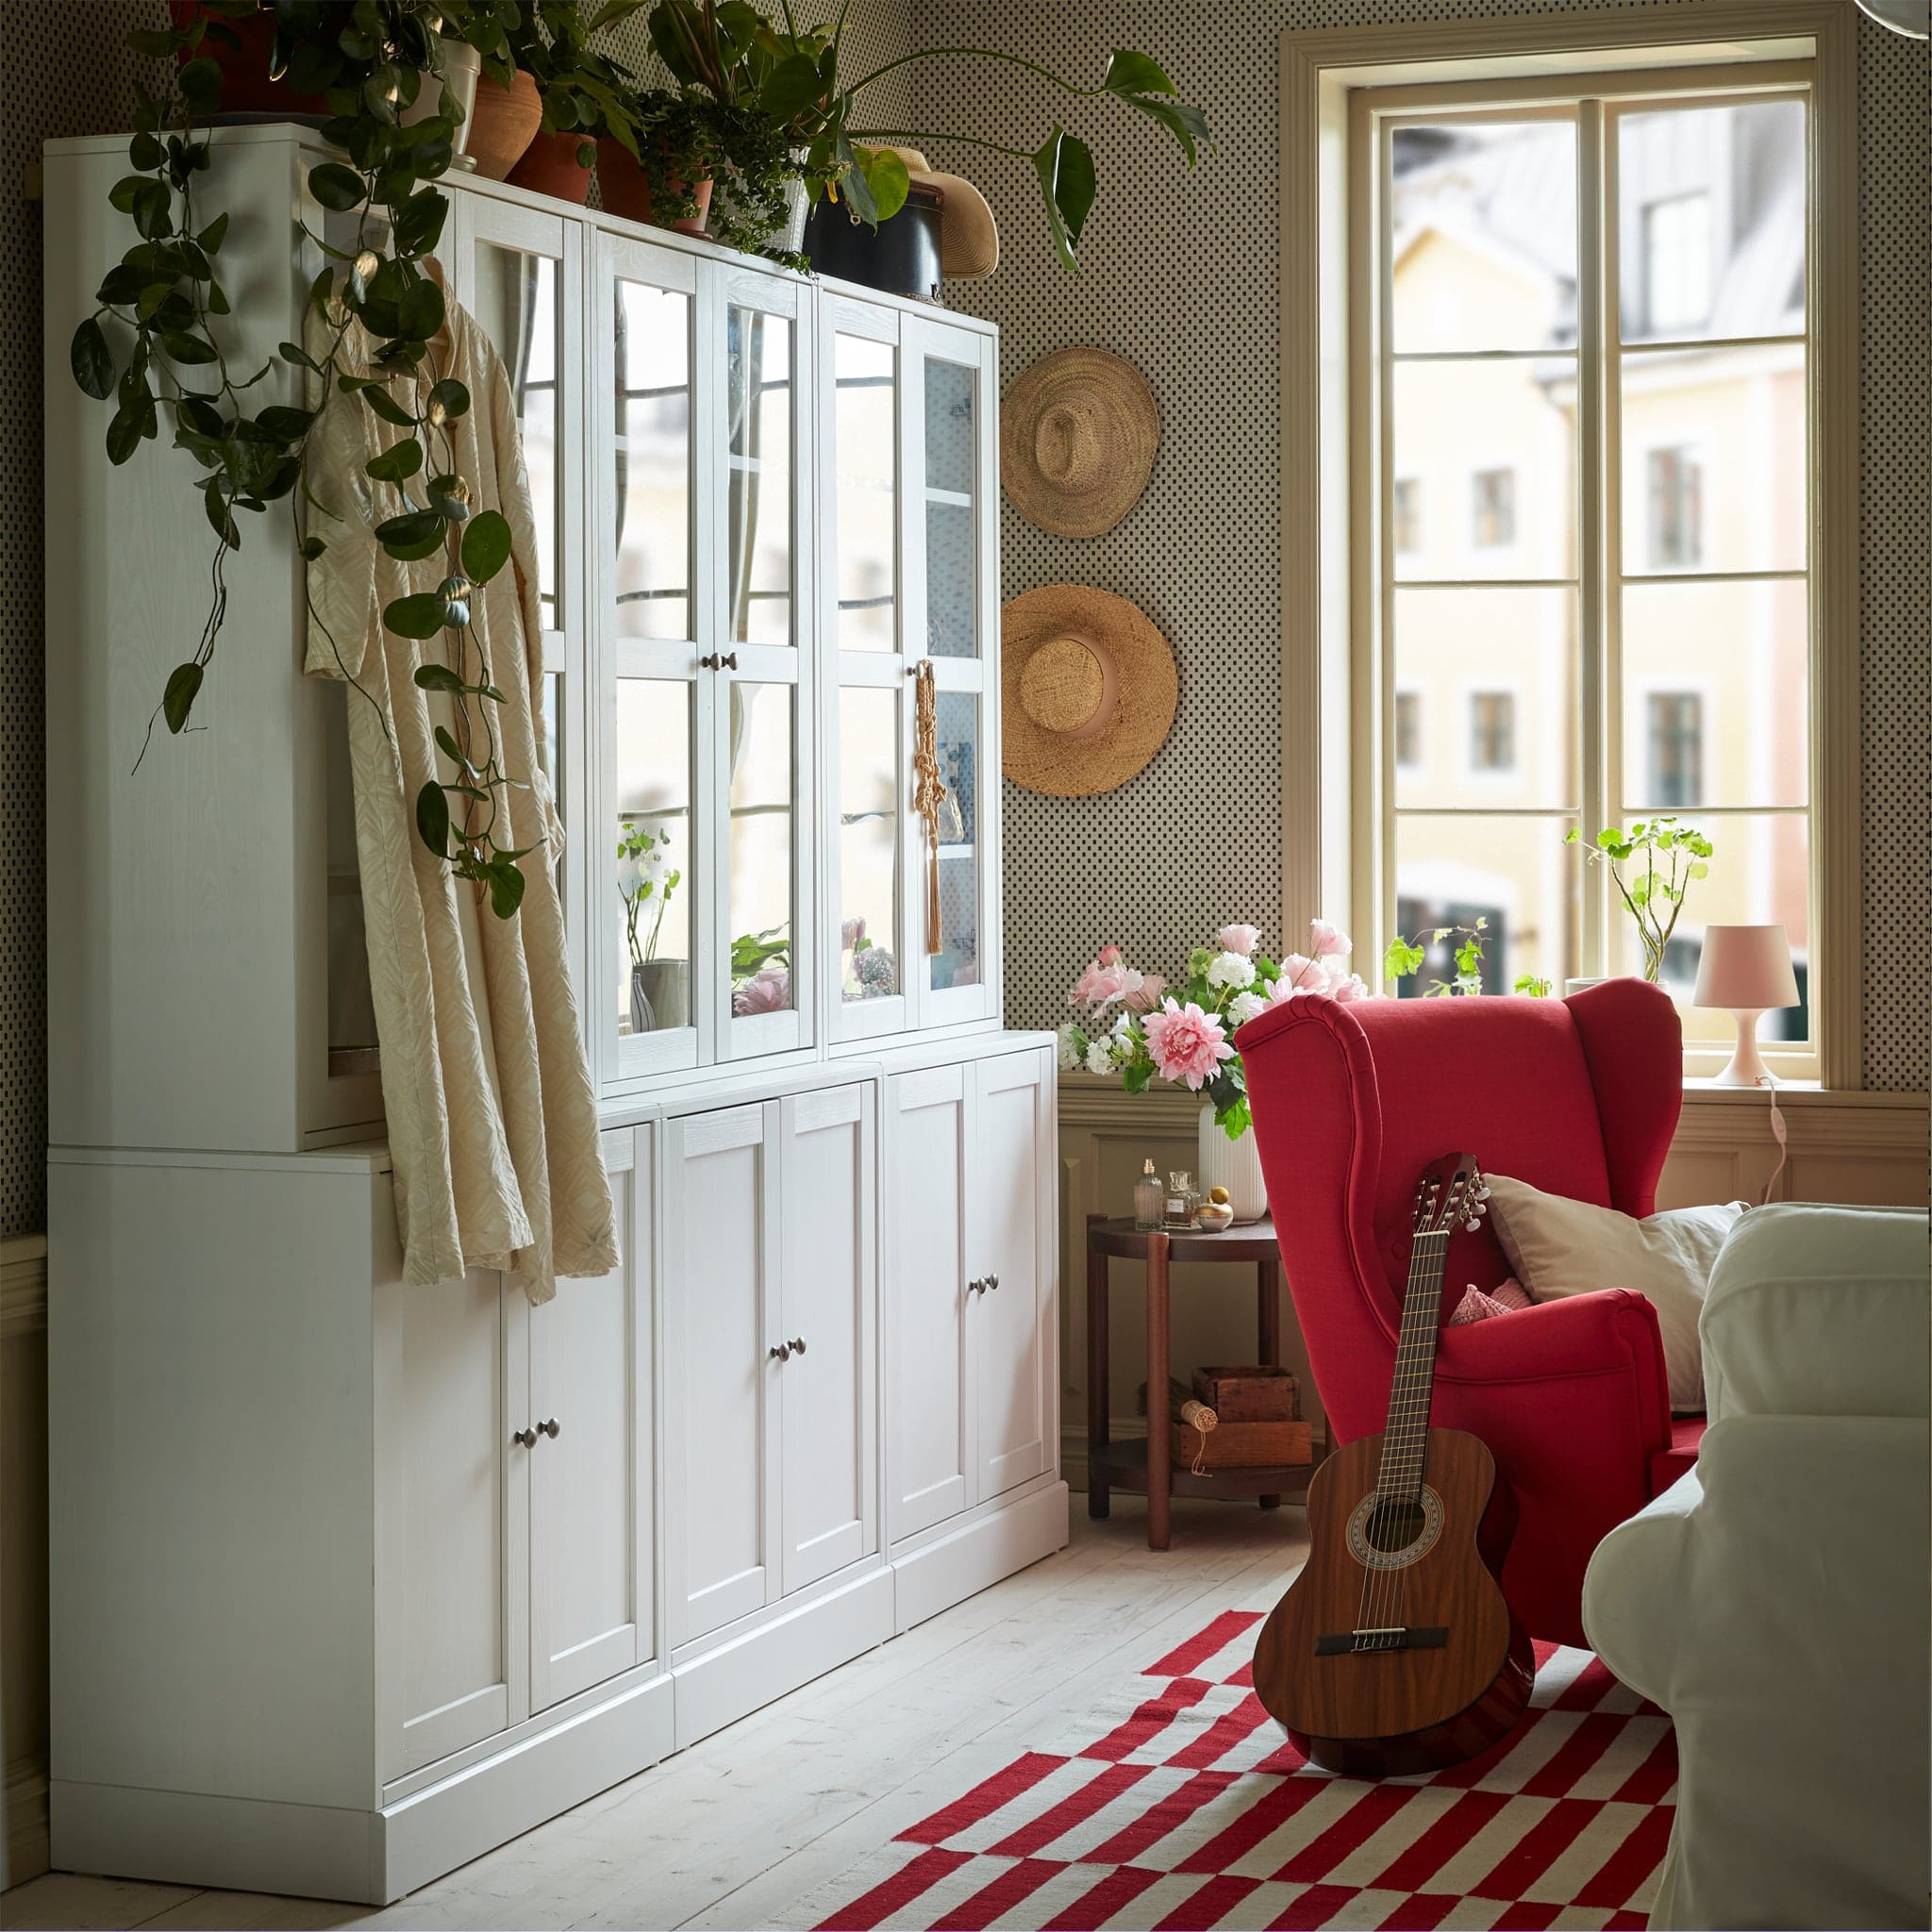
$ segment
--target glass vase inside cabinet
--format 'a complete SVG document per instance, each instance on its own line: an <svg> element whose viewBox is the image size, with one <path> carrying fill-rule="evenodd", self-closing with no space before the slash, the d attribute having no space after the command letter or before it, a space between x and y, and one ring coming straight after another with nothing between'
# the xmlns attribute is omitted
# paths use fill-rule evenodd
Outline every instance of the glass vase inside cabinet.
<svg viewBox="0 0 1932 1932"><path fill-rule="evenodd" d="M922 906L915 1023L922 1026L962 1023L998 1015L998 908L985 846L999 778L995 710L985 678L991 626L997 621L998 587L995 531L994 378L991 339L960 327L911 317L906 324L902 344L913 394L919 513L908 580L929 673L914 664L914 770L929 755L937 786L924 793L912 835L918 851ZM932 685L929 706L923 686L928 675Z"/></svg>
<svg viewBox="0 0 1932 1932"><path fill-rule="evenodd" d="M814 1034L811 948L799 945L812 873L810 685L803 675L799 612L809 608L810 547L799 541L797 506L808 498L809 412L802 408L799 372L808 366L809 304L799 304L797 284L776 277L721 270L724 353L714 484L721 489L723 649L712 652L724 843L718 854L720 1008L725 1019L719 1058L740 1058L808 1045Z"/></svg>
<svg viewBox="0 0 1932 1932"><path fill-rule="evenodd" d="M600 809L615 816L600 839L599 902L594 910L605 992L597 997L600 1066L620 1081L698 1064L708 1016L706 997L712 950L707 896L712 890L705 791L713 708L708 673L698 665L699 585L694 547L695 277L690 259L603 236L594 309L597 337L600 648L608 653L609 707L605 721Z"/></svg>

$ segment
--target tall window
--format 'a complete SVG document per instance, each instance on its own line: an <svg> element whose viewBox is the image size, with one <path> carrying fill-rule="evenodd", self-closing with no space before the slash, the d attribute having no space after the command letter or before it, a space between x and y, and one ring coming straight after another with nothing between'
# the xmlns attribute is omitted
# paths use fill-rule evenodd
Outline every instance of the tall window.
<svg viewBox="0 0 1932 1932"><path fill-rule="evenodd" d="M1393 540L1396 550L1402 553L1413 553L1420 550L1422 542L1421 484L1414 478L1402 478L1395 481L1393 492Z"/></svg>
<svg viewBox="0 0 1932 1932"><path fill-rule="evenodd" d="M1713 841L1709 872L1689 892L1674 960L1694 959L1709 923L1784 923L1799 958L1811 954L1810 563L1808 92L1801 79L1725 67L1626 94L1588 89L1553 103L1547 77L1524 82L1517 108L1488 84L1474 101L1444 86L1354 90L1357 285L1374 291L1351 412L1383 514L1356 532L1374 564L1372 606L1358 614L1366 704L1453 673L1468 695L1466 755L1424 768L1408 758L1403 707L1367 783L1382 812L1383 836L1361 841L1357 882L1386 940L1402 908L1480 905L1491 917L1498 983L1642 970L1628 913L1566 836L1677 812ZM1433 497L1468 504L1468 545L1407 548L1402 508ZM1692 1009L1683 997L1687 1044L1721 1044L1726 1018Z"/></svg>
<svg viewBox="0 0 1932 1932"><path fill-rule="evenodd" d="M1413 771L1423 764L1422 738L1422 702L1420 693L1412 690L1396 693L1394 723L1394 758L1399 768Z"/></svg>

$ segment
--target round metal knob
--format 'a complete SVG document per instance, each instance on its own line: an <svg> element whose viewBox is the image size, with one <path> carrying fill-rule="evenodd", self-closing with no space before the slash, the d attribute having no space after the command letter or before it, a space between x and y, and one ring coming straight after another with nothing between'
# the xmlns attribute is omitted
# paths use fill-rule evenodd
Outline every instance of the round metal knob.
<svg viewBox="0 0 1932 1932"><path fill-rule="evenodd" d="M974 1278L966 1285L969 1293L983 1295L986 1291L986 1285L984 1279Z"/></svg>
<svg viewBox="0 0 1932 1932"><path fill-rule="evenodd" d="M806 1351L806 1341L802 1339L793 1339L789 1345L792 1354L802 1356Z"/></svg>
<svg viewBox="0 0 1932 1932"><path fill-rule="evenodd" d="M721 668L738 669L738 656L734 651L722 655L718 661Z"/></svg>
<svg viewBox="0 0 1932 1932"><path fill-rule="evenodd" d="M997 1274L993 1274L986 1277L986 1285L989 1290L997 1291L1000 1285L1000 1280Z"/></svg>
<svg viewBox="0 0 1932 1932"><path fill-rule="evenodd" d="M768 1354L771 1358L781 1362L789 1358L793 1349L789 1341L769 1347Z"/></svg>
<svg viewBox="0 0 1932 1932"><path fill-rule="evenodd" d="M553 1417L536 1425L538 1431L555 1441L560 1433L560 1425L558 1420Z"/></svg>
<svg viewBox="0 0 1932 1932"><path fill-rule="evenodd" d="M539 1439L537 1430L532 1426L512 1433L511 1441L526 1448L534 1447Z"/></svg>

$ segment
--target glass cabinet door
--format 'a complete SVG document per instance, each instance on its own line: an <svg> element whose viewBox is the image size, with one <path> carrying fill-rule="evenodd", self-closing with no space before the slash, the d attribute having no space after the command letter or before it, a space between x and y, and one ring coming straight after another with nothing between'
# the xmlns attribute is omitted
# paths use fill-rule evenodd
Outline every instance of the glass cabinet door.
<svg viewBox="0 0 1932 1932"><path fill-rule="evenodd" d="M991 822L985 788L1000 784L996 695L986 685L987 641L998 618L994 360L990 338L921 317L907 319L901 343L912 435L905 460L915 482L907 573L908 601L935 682L935 744L942 788L935 851L923 820L910 827L924 893L937 890L938 948L929 952L926 921L920 919L915 1024L924 1026L959 1023L998 1013L999 910L982 834Z"/></svg>
<svg viewBox="0 0 1932 1932"><path fill-rule="evenodd" d="M604 235L594 299L597 458L599 630L615 692L602 722L602 763L609 780L597 794L615 818L596 829L593 921L601 967L592 976L595 1036L608 1043L598 1058L621 1081L699 1062L704 990L711 961L709 823L705 793L713 706L709 675L700 667L697 548L697 299L691 258Z"/></svg>
<svg viewBox="0 0 1932 1932"><path fill-rule="evenodd" d="M588 962L588 856L575 834L586 821L589 759L585 757L587 609L582 475L586 345L583 329L583 239L580 225L548 213L465 194L456 207L456 292L488 336L504 364L516 416L534 516L543 643L541 687L531 694L540 736L536 756L566 829L565 849L553 858L564 908L572 970L582 986Z"/></svg>
<svg viewBox="0 0 1932 1932"><path fill-rule="evenodd" d="M707 267L702 324L717 379L715 410L706 412L715 555L710 558L719 617L700 661L712 663L718 831L718 1058L736 1058L805 1045L812 1040L814 962L808 942L812 781L810 685L802 675L811 594L810 545L800 541L800 504L807 503L811 414L802 404L801 372L810 368L810 306L792 281Z"/></svg>

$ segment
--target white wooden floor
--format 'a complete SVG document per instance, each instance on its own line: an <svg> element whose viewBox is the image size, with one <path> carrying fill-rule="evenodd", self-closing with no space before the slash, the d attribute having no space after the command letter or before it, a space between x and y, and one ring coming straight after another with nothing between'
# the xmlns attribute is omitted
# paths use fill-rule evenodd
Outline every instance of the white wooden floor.
<svg viewBox="0 0 1932 1932"><path fill-rule="evenodd" d="M383 1910L53 1873L0 1896L0 1924L8 1928L750 1927L760 1925L1027 1748L1046 1743L1119 1681L1227 1607L1271 1608L1306 1553L1306 1519L1298 1507L1175 1501L1170 1552L1148 1552L1142 1501L1116 1494L1109 1522L1091 1524L1077 1493L1069 1548Z"/></svg>

